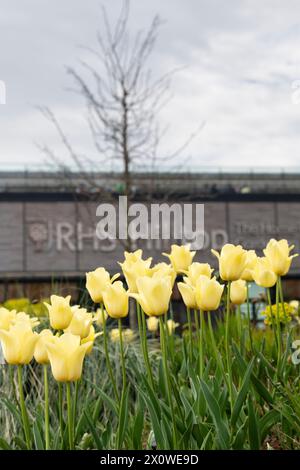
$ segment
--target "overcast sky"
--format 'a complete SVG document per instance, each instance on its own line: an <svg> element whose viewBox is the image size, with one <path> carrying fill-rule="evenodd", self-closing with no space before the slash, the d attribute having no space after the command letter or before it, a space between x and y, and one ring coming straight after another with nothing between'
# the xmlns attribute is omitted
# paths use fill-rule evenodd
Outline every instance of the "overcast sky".
<svg viewBox="0 0 300 470"><path fill-rule="evenodd" d="M169 133L161 152L179 146L200 123L205 123L202 131L182 156L189 156L189 167L259 167L300 167L300 101L297 90L300 85L300 4L299 0L160 0L131 0L130 31L134 34L138 30L148 26L154 14L158 13L164 21L151 62L153 74L158 76L175 67L185 67L174 78L172 86L173 99L160 117L162 124L169 123ZM100 26L101 2L97 0L0 0L0 80L6 84L6 104L0 104L0 168L15 165L43 164L44 159L35 142L45 143L53 148L57 155L65 155L51 126L40 114L35 106L46 105L52 109L79 152L96 158L84 120L84 105L78 96L67 90L72 84L65 70L66 65L75 66L80 59L86 59L86 53L80 45L96 46L96 30ZM113 20L121 7L121 0L103 0Z"/></svg>

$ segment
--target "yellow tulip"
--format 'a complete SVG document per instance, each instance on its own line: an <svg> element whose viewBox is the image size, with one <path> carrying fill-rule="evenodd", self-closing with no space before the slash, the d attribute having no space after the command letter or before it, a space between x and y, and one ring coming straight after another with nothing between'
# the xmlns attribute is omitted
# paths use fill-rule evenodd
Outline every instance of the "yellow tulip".
<svg viewBox="0 0 300 470"><path fill-rule="evenodd" d="M224 287L225 286L217 282L215 277L210 280L207 276L201 275L196 285L195 292L196 300L198 309L205 311L210 311L215 310L219 307Z"/></svg>
<svg viewBox="0 0 300 470"><path fill-rule="evenodd" d="M149 270L149 276L152 277L159 277L170 276L171 278L172 286L173 286L177 276L177 274L172 265L164 262L159 262L161 263L158 263Z"/></svg>
<svg viewBox="0 0 300 470"><path fill-rule="evenodd" d="M63 297L55 295L52 295L50 299L51 305L45 302L46 308L47 306L49 312L50 324L52 328L58 330L62 330L66 329L69 325L71 321L73 314L72 309L70 305L71 296Z"/></svg>
<svg viewBox="0 0 300 470"><path fill-rule="evenodd" d="M63 331L72 333L73 335L77 335L81 337L81 338L85 338L89 334L91 325L93 321L93 317L92 313L88 312L87 309L76 306L72 308L73 315L69 326Z"/></svg>
<svg viewBox="0 0 300 470"><path fill-rule="evenodd" d="M138 294L130 294L130 296L135 298L139 303L145 313L149 316L159 316L164 314L167 312L172 292L172 281L170 276L162 277L149 277L145 276L137 279Z"/></svg>
<svg viewBox="0 0 300 470"><path fill-rule="evenodd" d="M274 286L275 285L277 280L277 276L272 269L272 267L268 259L264 257L257 257L256 263L254 269L252 270L252 274L253 278L257 285L258 285L265 288L269 288Z"/></svg>
<svg viewBox="0 0 300 470"><path fill-rule="evenodd" d="M194 257L196 253L195 251L190 251L190 244L181 246L173 244L171 247L171 253L167 254L168 253L163 253L163 255L168 257L176 273L179 273L187 271L192 262Z"/></svg>
<svg viewBox="0 0 300 470"><path fill-rule="evenodd" d="M92 344L92 342L88 342L80 345L80 337L73 335L70 333L65 333L58 337L53 337L53 341L49 342L46 342L46 347L51 366L52 373L55 379L60 382L67 382L79 380L82 374L82 368L85 355Z"/></svg>
<svg viewBox="0 0 300 470"><path fill-rule="evenodd" d="M53 335L52 331L48 329L43 329L39 334L38 339L35 346L34 353L34 357L37 363L42 364L47 364L49 363L49 359L48 354L46 347L46 343L53 340Z"/></svg>
<svg viewBox="0 0 300 470"><path fill-rule="evenodd" d="M232 303L236 305L240 305L244 303L246 301L247 297L247 287L246 282L247 281L243 280L232 281L230 288L230 299Z"/></svg>
<svg viewBox="0 0 300 470"><path fill-rule="evenodd" d="M252 271L254 268L256 263L257 257L257 256L254 250L248 250L246 254L246 264L244 270L241 275L241 279L249 282L253 281Z"/></svg>
<svg viewBox="0 0 300 470"><path fill-rule="evenodd" d="M147 318L146 323L147 321L147 327L149 331L153 333L157 331L158 330L159 322L158 318L153 316L154 317L151 317Z"/></svg>
<svg viewBox="0 0 300 470"><path fill-rule="evenodd" d="M129 301L128 294L124 288L122 281L117 281L112 284L109 284L106 289L103 293L103 299L106 311L110 317L117 319L128 316L129 305Z"/></svg>
<svg viewBox="0 0 300 470"><path fill-rule="evenodd" d="M16 316L16 310L8 310L7 308L1 307L0 310L0 329L7 330L10 328Z"/></svg>
<svg viewBox="0 0 300 470"><path fill-rule="evenodd" d="M179 325L180 324L175 322L171 319L168 319L167 322L167 329L168 335L172 336L171 335L175 332L175 330Z"/></svg>
<svg viewBox="0 0 300 470"><path fill-rule="evenodd" d="M134 338L134 331L128 328L122 330L122 338L125 343L130 343ZM119 342L120 340L120 333L118 328L115 328L110 331L110 337L112 342Z"/></svg>
<svg viewBox="0 0 300 470"><path fill-rule="evenodd" d="M130 293L137 293L137 288L136 281L138 277L144 276L150 274L150 266L153 258L149 258L144 261L141 257L141 250L137 250L137 252L129 253L125 252L125 261L122 263L118 262L121 267ZM135 254L138 252L138 255Z"/></svg>
<svg viewBox="0 0 300 470"><path fill-rule="evenodd" d="M14 325L8 330L0 330L0 338L2 346L3 354L5 359L8 364L19 365L28 364L32 360L36 343L38 339L38 334L25 324L19 323Z"/></svg>
<svg viewBox="0 0 300 470"><path fill-rule="evenodd" d="M228 281L234 281L240 279L243 272L246 266L247 256L247 252L243 249L241 245L236 246L231 244L225 244L222 248L220 255L215 249L210 251L218 258L219 262L219 266L220 276L223 280Z"/></svg>
<svg viewBox="0 0 300 470"><path fill-rule="evenodd" d="M133 252L129 252L125 251L124 253L125 261L131 263L133 263L139 260L142 260L142 253L143 255L142 249L139 249Z"/></svg>
<svg viewBox="0 0 300 470"><path fill-rule="evenodd" d="M90 345L88 348L86 352L86 355L90 355L92 351L95 339L103 333L104 332L101 332L95 333L95 329L94 329L93 325L91 325L90 330L88 336L87 336L81 340L81 344L90 343Z"/></svg>
<svg viewBox="0 0 300 470"><path fill-rule="evenodd" d="M286 275L290 268L292 260L295 257L299 254L290 255L290 251L294 248L295 245L289 246L287 240L283 239L276 241L275 239L271 239L268 243L266 247L263 251L270 264L271 268L277 276L282 276Z"/></svg>
<svg viewBox="0 0 300 470"><path fill-rule="evenodd" d="M189 267L186 273L187 274L184 278L184 281L189 284L193 286L195 286L200 276L200 275L204 275L210 279L212 274L213 270L209 264L205 263L193 262Z"/></svg>
<svg viewBox="0 0 300 470"><path fill-rule="evenodd" d="M179 282L177 285L181 295L184 303L188 308L192 309L196 309L197 305L195 293L195 287L192 285L188 283L184 282Z"/></svg>
<svg viewBox="0 0 300 470"><path fill-rule="evenodd" d="M94 320L96 324L100 327L102 327L104 323L107 319L108 318L108 314L107 314L106 310L102 309L103 308L98 308L94 316Z"/></svg>
<svg viewBox="0 0 300 470"><path fill-rule="evenodd" d="M108 272L102 267L98 267L96 270L86 273L86 287L94 303L99 303L103 301L103 292L106 288L108 284L110 284L119 277L119 274L114 275L111 279Z"/></svg>
<svg viewBox="0 0 300 470"><path fill-rule="evenodd" d="M21 323L19 324L24 324L30 328L33 328L41 323L39 321L37 318L38 317L32 317L24 312L17 312L15 316L12 323L14 325Z"/></svg>

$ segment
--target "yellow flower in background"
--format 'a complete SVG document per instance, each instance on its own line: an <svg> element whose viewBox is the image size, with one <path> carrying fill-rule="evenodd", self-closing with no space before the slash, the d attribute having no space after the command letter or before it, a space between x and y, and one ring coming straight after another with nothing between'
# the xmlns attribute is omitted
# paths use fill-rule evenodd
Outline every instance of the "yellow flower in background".
<svg viewBox="0 0 300 470"><path fill-rule="evenodd" d="M298 314L300 305L300 302L297 300L293 300L289 302L289 306L293 309L294 313L294 314Z"/></svg>
<svg viewBox="0 0 300 470"><path fill-rule="evenodd" d="M206 311L210 311L215 310L219 307L222 295L224 289L224 285L222 285L218 282L217 282L215 277L210 280L207 276L201 275L196 285L195 292L196 299L197 305L200 310Z"/></svg>
<svg viewBox="0 0 300 470"><path fill-rule="evenodd" d="M183 300L185 306L191 309L195 309L198 308L197 305L195 291L195 287L185 282L178 282L177 285Z"/></svg>
<svg viewBox="0 0 300 470"><path fill-rule="evenodd" d="M107 320L108 316L108 315L105 309L99 308L98 308L94 316L94 320L97 325L97 326L102 327L104 323Z"/></svg>
<svg viewBox="0 0 300 470"><path fill-rule="evenodd" d="M193 262L189 267L184 278L184 281L188 284L195 286L198 280L201 275L204 275L210 279L212 274L213 270L209 264L205 263Z"/></svg>
<svg viewBox="0 0 300 470"><path fill-rule="evenodd" d="M225 244L222 248L220 253L214 250L211 250L212 254L213 254L218 258L219 262L219 268L220 276L223 280L228 281L232 281L239 280L242 274L246 267L247 253L240 244L236 246L231 244Z"/></svg>
<svg viewBox="0 0 300 470"><path fill-rule="evenodd" d="M52 373L55 379L60 382L67 382L79 380L82 374L82 368L85 355L92 344L92 342L87 342L83 344L80 344L80 337L73 335L70 333L65 333L58 337L54 336L52 342L46 342L46 347L51 366Z"/></svg>
<svg viewBox="0 0 300 470"><path fill-rule="evenodd" d="M158 318L154 316L146 319L147 327L149 331L153 333L157 331L158 330L159 322Z"/></svg>
<svg viewBox="0 0 300 470"><path fill-rule="evenodd" d="M42 364L48 364L49 362L48 351L47 353L46 345L47 341L52 341L53 339L53 335L52 331L48 329L44 329L39 333L37 341L35 346L34 353L34 357L37 363Z"/></svg>
<svg viewBox="0 0 300 470"><path fill-rule="evenodd" d="M119 277L119 274L114 275L111 279L109 273L104 267L100 267L92 271L86 273L86 287L94 303L99 303L103 301L103 292L106 288L110 284Z"/></svg>
<svg viewBox="0 0 300 470"><path fill-rule="evenodd" d="M168 335L172 336L171 335L175 332L175 330L179 325L179 323L177 323L171 319L168 319L167 322L167 329Z"/></svg>
<svg viewBox="0 0 300 470"><path fill-rule="evenodd" d="M254 268L252 272L253 280L255 281L257 285L262 287L267 288L273 287L276 283L277 279L277 276L272 269L271 265L268 259L264 257L257 257L256 263Z"/></svg>
<svg viewBox="0 0 300 470"><path fill-rule="evenodd" d="M125 343L129 343L133 341L134 337L134 333L132 329L126 328L127 329L122 329L122 338ZM110 338L112 342L116 342L115 343L120 341L120 333L118 328L115 328L110 331Z"/></svg>
<svg viewBox="0 0 300 470"><path fill-rule="evenodd" d="M277 311L277 304L272 305L271 308L268 305L263 312L262 310L262 315L266 316L264 323L268 325L275 325L276 323L277 317L279 318L279 322L283 324L286 324L292 321L292 317L294 313L294 311L292 307L287 303L281 304L283 303L279 303L278 306L278 314Z"/></svg>
<svg viewBox="0 0 300 470"><path fill-rule="evenodd" d="M89 334L90 330L93 320L93 315L84 308L80 308L79 306L73 306L72 309L73 316L69 325L64 331L80 336L81 338L85 338Z"/></svg>
<svg viewBox="0 0 300 470"><path fill-rule="evenodd" d="M292 251L295 245L289 246L288 241L284 239L277 241L275 239L271 239L268 243L266 247L263 251L270 264L271 268L277 276L284 276L289 270L291 265L292 259L299 254L290 255L290 251Z"/></svg>
<svg viewBox="0 0 300 470"><path fill-rule="evenodd" d="M71 296L63 297L55 295L51 295L50 300L51 304L45 303L45 304L48 309L49 314L50 324L52 328L58 330L62 330L66 329L69 325L71 321L73 314L72 309L70 305Z"/></svg>
<svg viewBox="0 0 300 470"><path fill-rule="evenodd" d="M129 305L129 301L128 294L124 288L122 281L117 281L112 284L109 284L106 289L103 293L103 299L106 311L110 317L117 319L128 316Z"/></svg>
<svg viewBox="0 0 300 470"><path fill-rule="evenodd" d="M232 303L236 305L240 305L244 303L246 301L247 297L247 287L246 282L247 281L243 280L232 281L230 288L230 299Z"/></svg>
<svg viewBox="0 0 300 470"><path fill-rule="evenodd" d="M160 262L153 266L153 268L150 268L148 275L154 277L158 278L159 277L170 276L171 278L172 286L173 286L177 276L177 274L172 265L164 262Z"/></svg>
<svg viewBox="0 0 300 470"><path fill-rule="evenodd" d="M130 293L137 293L137 287L136 282L137 278L143 276L150 275L151 272L150 267L153 258L149 258L145 260L141 259L142 251L138 249L136 252L132 253L125 252L125 261L122 263L118 262L121 267Z"/></svg>
<svg viewBox="0 0 300 470"><path fill-rule="evenodd" d="M169 305L170 300L172 292L172 281L170 276L162 277L149 277L145 276L137 279L138 294L130 294L130 296L136 299L139 303L145 313L149 316L159 316L164 314L168 311Z"/></svg>
<svg viewBox="0 0 300 470"><path fill-rule="evenodd" d="M0 310L0 329L7 330L10 328L16 316L16 310L8 310L7 308L3 307L1 307Z"/></svg>
<svg viewBox="0 0 300 470"><path fill-rule="evenodd" d="M255 267L257 259L256 251L252 250L248 250L246 253L246 263L245 268L241 275L241 279L246 281L249 282L253 281L253 279L252 272Z"/></svg>
<svg viewBox="0 0 300 470"><path fill-rule="evenodd" d="M185 245L179 246L181 245L172 244L171 247L171 252L168 254L163 252L163 256L167 256L170 260L171 263L176 273L181 273L187 271L192 262L194 257L196 253L195 251L190 251L190 245Z"/></svg>
<svg viewBox="0 0 300 470"><path fill-rule="evenodd" d="M24 323L19 323L10 327L9 331L5 330L0 330L0 337L3 353L5 359L8 364L17 365L21 365L28 364L32 360L36 343L38 339L38 334L32 331L31 327Z"/></svg>
<svg viewBox="0 0 300 470"><path fill-rule="evenodd" d="M90 344L90 345L86 351L86 355L90 355L92 351L95 339L103 333L104 332L101 332L95 333L95 328L91 325L89 333L85 338L81 339L81 344L91 343Z"/></svg>

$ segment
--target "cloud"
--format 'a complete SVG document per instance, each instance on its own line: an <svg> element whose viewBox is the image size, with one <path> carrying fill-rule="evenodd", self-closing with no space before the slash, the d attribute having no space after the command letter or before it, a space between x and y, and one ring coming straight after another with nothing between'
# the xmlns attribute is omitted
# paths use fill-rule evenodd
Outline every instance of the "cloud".
<svg viewBox="0 0 300 470"><path fill-rule="evenodd" d="M154 14L158 13L165 20L151 62L153 73L158 75L178 66L186 66L173 79L173 99L160 116L162 125L169 124L170 129L161 149L162 155L178 146L203 121L206 125L184 154L189 156L188 165L190 169L202 166L229 167L234 166L253 167L292 167L298 164L300 104L293 104L293 83L300 78L300 26L298 22L300 5L296 0L281 2L277 0L261 2L254 0L224 2L220 0L189 0L188 4L179 0L151 0L132 0L130 26L132 32L147 26ZM81 153L97 158L84 123L84 107L79 97L65 90L71 84L65 72L65 65L73 65L86 54L78 45L94 45L100 18L100 3L96 0L85 2L65 0L55 4L44 0L3 0L0 16L0 43L1 61L0 80L5 80L7 91L7 105L0 105L0 164L40 164L43 158L33 142L39 141L49 144L60 155L64 155L62 147L50 126L35 109L35 105L48 105L54 112ZM122 0L109 1L105 0L110 15L115 19Z"/></svg>

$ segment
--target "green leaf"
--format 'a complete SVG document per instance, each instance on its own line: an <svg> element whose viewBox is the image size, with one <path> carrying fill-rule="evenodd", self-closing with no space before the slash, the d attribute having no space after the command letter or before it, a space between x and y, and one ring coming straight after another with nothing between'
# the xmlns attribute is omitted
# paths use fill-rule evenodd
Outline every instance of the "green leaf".
<svg viewBox="0 0 300 470"><path fill-rule="evenodd" d="M252 400L252 399L249 395L248 400L248 429L249 437L250 449L253 450L259 450L260 448L260 435L257 417L254 408Z"/></svg>
<svg viewBox="0 0 300 470"><path fill-rule="evenodd" d="M145 410L144 403L139 399L138 398L137 405L137 411L134 422L133 429L133 446L134 450L137 450L142 448L142 436L144 424L144 416Z"/></svg>
<svg viewBox="0 0 300 470"><path fill-rule="evenodd" d="M126 390L123 390L121 398L120 408L119 419L118 440L118 449L121 449L124 439L127 427L128 419L128 403L129 391L129 387L127 387Z"/></svg>
<svg viewBox="0 0 300 470"><path fill-rule="evenodd" d="M43 440L39 427L38 421L36 419L33 425L33 435L34 439L35 447L37 450L43 450L45 449Z"/></svg>
<svg viewBox="0 0 300 470"><path fill-rule="evenodd" d="M84 410L84 414L88 425L91 433L94 439L96 446L98 450L102 450L103 448L102 442L99 437L96 427L93 422L87 410Z"/></svg>
<svg viewBox="0 0 300 470"><path fill-rule="evenodd" d="M240 390L235 401L232 413L231 420L231 424L234 426L239 418L240 412L246 397L249 391L249 388L250 378L254 363L255 358L252 358L252 359L248 366L244 376Z"/></svg>

